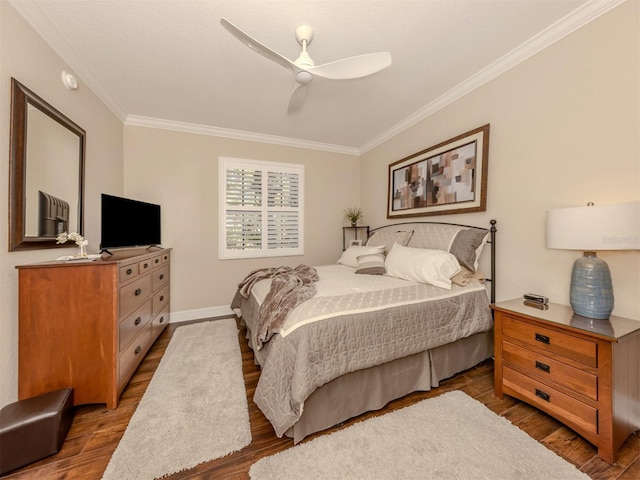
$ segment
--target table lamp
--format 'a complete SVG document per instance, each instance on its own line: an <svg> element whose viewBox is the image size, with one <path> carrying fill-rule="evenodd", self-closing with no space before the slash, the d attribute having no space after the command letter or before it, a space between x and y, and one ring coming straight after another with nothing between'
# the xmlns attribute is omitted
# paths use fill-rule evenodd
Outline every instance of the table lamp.
<svg viewBox="0 0 640 480"><path fill-rule="evenodd" d="M575 207L550 210L546 214L546 247L554 249L582 250L585 254L576 260L573 266L570 289L570 304L576 314L587 318L608 319L613 309L614 299L611 277L607 263L596 255L597 250L640 250L640 202L614 205L596 206L591 203L584 207Z"/></svg>

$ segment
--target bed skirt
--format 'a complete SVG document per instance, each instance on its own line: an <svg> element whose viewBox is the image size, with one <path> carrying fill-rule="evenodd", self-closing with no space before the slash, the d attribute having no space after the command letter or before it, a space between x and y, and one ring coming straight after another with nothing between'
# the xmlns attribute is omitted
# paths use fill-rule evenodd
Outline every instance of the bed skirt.
<svg viewBox="0 0 640 480"><path fill-rule="evenodd" d="M366 412L380 409L390 402L415 391L426 391L439 386L440 382L458 373L468 369L493 356L493 330L486 332L482 332L436 348L373 367L346 374L318 388L305 402L302 416L295 425L285 432L285 436L292 437L295 445L311 434L324 430ZM247 340L252 337L247 330Z"/></svg>

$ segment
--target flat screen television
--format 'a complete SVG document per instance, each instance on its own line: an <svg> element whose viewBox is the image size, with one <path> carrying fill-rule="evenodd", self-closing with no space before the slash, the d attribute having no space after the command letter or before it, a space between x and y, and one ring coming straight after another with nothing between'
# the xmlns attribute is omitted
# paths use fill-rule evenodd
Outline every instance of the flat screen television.
<svg viewBox="0 0 640 480"><path fill-rule="evenodd" d="M161 245L161 209L159 205L121 197L105 194L101 194L101 242L100 247L103 251L112 248L142 246Z"/></svg>

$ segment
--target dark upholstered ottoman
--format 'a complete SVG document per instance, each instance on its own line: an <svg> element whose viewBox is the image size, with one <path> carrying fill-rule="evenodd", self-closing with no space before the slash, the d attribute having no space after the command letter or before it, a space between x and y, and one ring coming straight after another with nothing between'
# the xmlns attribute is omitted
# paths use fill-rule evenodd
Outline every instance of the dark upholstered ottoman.
<svg viewBox="0 0 640 480"><path fill-rule="evenodd" d="M43 394L7 405L0 411L0 475L56 453L60 450L73 420L73 388L67 388Z"/></svg>

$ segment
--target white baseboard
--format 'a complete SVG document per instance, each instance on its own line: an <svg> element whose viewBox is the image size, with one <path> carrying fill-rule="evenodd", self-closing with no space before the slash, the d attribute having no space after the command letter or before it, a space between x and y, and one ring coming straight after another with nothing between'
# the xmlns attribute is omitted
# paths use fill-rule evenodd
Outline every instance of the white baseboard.
<svg viewBox="0 0 640 480"><path fill-rule="evenodd" d="M170 323L176 323L207 318L220 317L230 317L234 316L234 313L229 306L218 306L192 310L173 312L170 313Z"/></svg>

